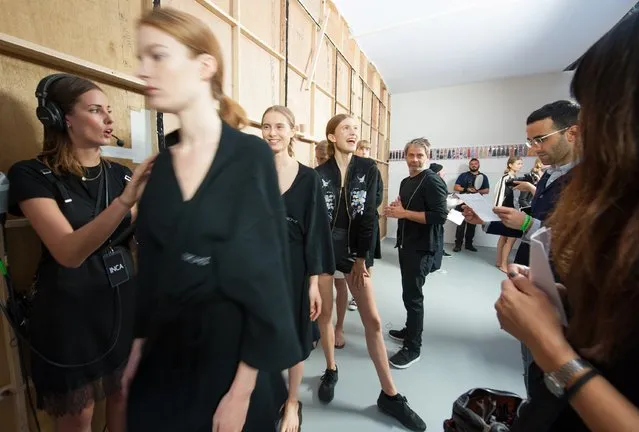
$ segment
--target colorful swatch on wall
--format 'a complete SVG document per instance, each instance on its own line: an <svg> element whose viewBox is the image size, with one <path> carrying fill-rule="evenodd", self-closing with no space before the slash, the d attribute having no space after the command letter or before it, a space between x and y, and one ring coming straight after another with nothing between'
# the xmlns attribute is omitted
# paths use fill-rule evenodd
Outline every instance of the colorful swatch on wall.
<svg viewBox="0 0 639 432"><path fill-rule="evenodd" d="M534 156L534 153L524 144L519 145L505 145L483 146L453 147L455 148L431 148L429 159L434 160L464 160L474 158L482 159L489 158L507 158L513 156L519 156L523 157L530 156ZM389 161L396 161L404 159L404 150L391 150L390 153Z"/></svg>

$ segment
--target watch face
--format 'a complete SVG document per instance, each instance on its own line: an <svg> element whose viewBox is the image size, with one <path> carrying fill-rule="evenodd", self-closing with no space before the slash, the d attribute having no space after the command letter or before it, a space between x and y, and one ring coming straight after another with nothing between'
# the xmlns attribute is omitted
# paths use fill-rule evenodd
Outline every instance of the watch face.
<svg viewBox="0 0 639 432"><path fill-rule="evenodd" d="M544 380L545 384L548 389L554 396L559 397L563 396L565 390L563 385L558 381L550 374L544 374Z"/></svg>

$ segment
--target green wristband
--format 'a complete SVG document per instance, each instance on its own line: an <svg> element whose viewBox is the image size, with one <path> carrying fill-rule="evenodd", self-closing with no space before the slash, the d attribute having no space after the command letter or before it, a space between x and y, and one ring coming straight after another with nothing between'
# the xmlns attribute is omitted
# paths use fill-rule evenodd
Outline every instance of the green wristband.
<svg viewBox="0 0 639 432"><path fill-rule="evenodd" d="M0 260L0 274L4 275L2 276L7 276L7 274L8 274L5 266L1 258Z"/></svg>
<svg viewBox="0 0 639 432"><path fill-rule="evenodd" d="M532 222L532 218L530 215L526 214L525 219L520 228L521 230L525 232L528 229Z"/></svg>

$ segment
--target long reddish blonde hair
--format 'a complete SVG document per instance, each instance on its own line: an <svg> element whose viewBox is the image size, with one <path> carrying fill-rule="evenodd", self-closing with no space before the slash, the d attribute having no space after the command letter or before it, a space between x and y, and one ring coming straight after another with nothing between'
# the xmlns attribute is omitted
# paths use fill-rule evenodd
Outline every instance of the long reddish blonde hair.
<svg viewBox="0 0 639 432"><path fill-rule="evenodd" d="M239 104L223 93L224 71L224 63L220 46L218 41L208 26L193 15L171 8L154 8L142 17L138 22L138 26L149 26L168 34L189 48L193 56L204 54L212 55L217 62L218 68L211 80L211 86L213 97L220 102L219 114L223 120L234 128L241 129L248 124L246 112Z"/></svg>

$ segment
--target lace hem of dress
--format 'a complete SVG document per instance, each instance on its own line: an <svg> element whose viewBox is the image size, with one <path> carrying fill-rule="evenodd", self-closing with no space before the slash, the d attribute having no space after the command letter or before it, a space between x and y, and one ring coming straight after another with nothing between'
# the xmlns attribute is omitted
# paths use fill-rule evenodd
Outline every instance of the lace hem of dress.
<svg viewBox="0 0 639 432"><path fill-rule="evenodd" d="M115 393L121 389L121 383L124 367L120 367L110 374L102 377L79 388L65 393L42 393L38 398L41 406L39 408L45 411L50 415L54 417L61 417L67 415L78 415L88 406L93 402L98 402Z"/></svg>

